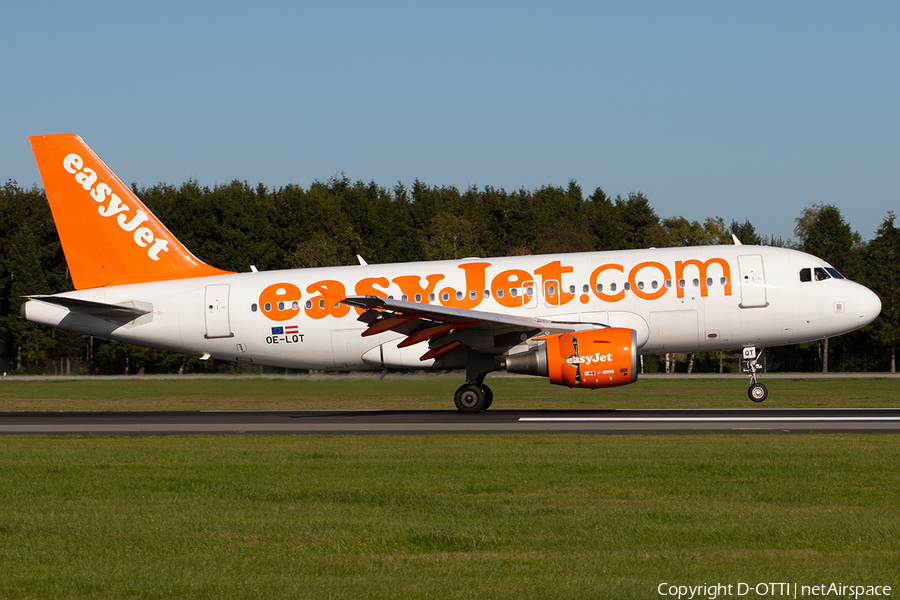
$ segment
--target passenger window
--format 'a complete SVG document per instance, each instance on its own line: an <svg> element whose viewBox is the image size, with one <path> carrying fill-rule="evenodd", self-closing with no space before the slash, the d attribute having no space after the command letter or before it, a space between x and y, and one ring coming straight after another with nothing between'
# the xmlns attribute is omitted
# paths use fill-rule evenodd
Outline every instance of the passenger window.
<svg viewBox="0 0 900 600"><path fill-rule="evenodd" d="M257 304L253 303L255 304L251 304L251 311L253 312L257 312L258 309Z"/></svg>
<svg viewBox="0 0 900 600"><path fill-rule="evenodd" d="M810 268L805 268L800 270L800 282L808 282L812 281L812 273Z"/></svg>
<svg viewBox="0 0 900 600"><path fill-rule="evenodd" d="M816 281L823 281L831 278L831 276L826 272L824 268L817 267L815 270L815 275Z"/></svg>

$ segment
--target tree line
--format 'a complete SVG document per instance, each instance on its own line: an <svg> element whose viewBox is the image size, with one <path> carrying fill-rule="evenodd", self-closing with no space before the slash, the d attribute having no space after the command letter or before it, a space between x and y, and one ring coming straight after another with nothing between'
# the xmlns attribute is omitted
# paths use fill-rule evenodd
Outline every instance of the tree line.
<svg viewBox="0 0 900 600"><path fill-rule="evenodd" d="M416 179L410 187L399 182L391 188L340 176L304 188L295 184L273 189L237 180L211 188L190 180L177 187L166 184L140 188L132 184L133 191L198 258L216 267L234 271L285 269L357 264L357 254L370 263L452 259L474 256L503 256L731 243L733 233L745 244L791 246L823 258L849 278L868 285L882 297L884 313L866 329L834 340L829 347L813 343L773 352L792 358L784 370L814 370L844 355L865 353L867 370L894 370L898 328L896 275L900 245L893 212L886 215L874 239L864 242L834 205L808 206L796 220L795 240L760 236L750 221L726 223L722 217L710 217L701 222L678 217L660 218L642 192L610 198L599 187L586 197L578 183L512 191L490 187L461 189L450 186L430 186ZM181 372L232 369L232 365L211 365L186 356L88 338L27 323L17 318L24 295L56 293L73 289L43 189L25 189L10 180L0 190L0 361L9 372L32 373L67 371L73 359L81 373ZM722 355L689 357L695 371L721 368ZM651 361L650 371L662 367Z"/></svg>

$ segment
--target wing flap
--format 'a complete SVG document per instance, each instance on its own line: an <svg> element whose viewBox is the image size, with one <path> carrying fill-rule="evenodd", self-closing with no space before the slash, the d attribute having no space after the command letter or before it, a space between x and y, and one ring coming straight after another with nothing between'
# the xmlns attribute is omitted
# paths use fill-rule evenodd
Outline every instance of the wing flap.
<svg viewBox="0 0 900 600"><path fill-rule="evenodd" d="M416 303L371 296L353 296L343 299L342 303L363 310L359 320L370 325L362 335L369 336L392 331L407 337L397 345L402 349L428 340L429 350L420 359L426 360L444 355L464 346L485 354L499 354L520 343L542 332L548 333L559 330L566 331L577 328L578 324L553 322L505 314L454 308L437 305Z"/></svg>

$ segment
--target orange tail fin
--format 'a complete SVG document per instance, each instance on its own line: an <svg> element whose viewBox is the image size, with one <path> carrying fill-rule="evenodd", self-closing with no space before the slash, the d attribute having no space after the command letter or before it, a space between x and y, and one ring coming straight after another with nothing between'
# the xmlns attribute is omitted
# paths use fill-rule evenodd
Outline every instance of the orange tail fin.
<svg viewBox="0 0 900 600"><path fill-rule="evenodd" d="M31 142L74 285L78 289L219 275L228 273L205 264L190 253L140 201L79 137L73 134L30 136Z"/></svg>

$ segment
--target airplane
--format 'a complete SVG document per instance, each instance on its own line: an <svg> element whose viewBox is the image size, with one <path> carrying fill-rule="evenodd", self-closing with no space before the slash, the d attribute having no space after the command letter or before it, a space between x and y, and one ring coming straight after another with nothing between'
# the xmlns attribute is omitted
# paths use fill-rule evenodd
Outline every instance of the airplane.
<svg viewBox="0 0 900 600"><path fill-rule="evenodd" d="M55 134L29 137L75 289L58 294L28 296L19 314L29 321L101 338L238 363L315 370L465 370L465 383L455 392L454 403L461 412L478 412L491 407L494 395L483 379L494 370L546 377L554 384L593 389L631 384L638 379L640 355L741 349L750 380L749 399L762 402L769 393L758 377L758 352L766 347L802 343L851 332L872 322L882 310L878 295L843 276L823 259L792 249L745 245L721 245L381 264L318 268L234 273L218 269L195 258L76 134Z"/></svg>

